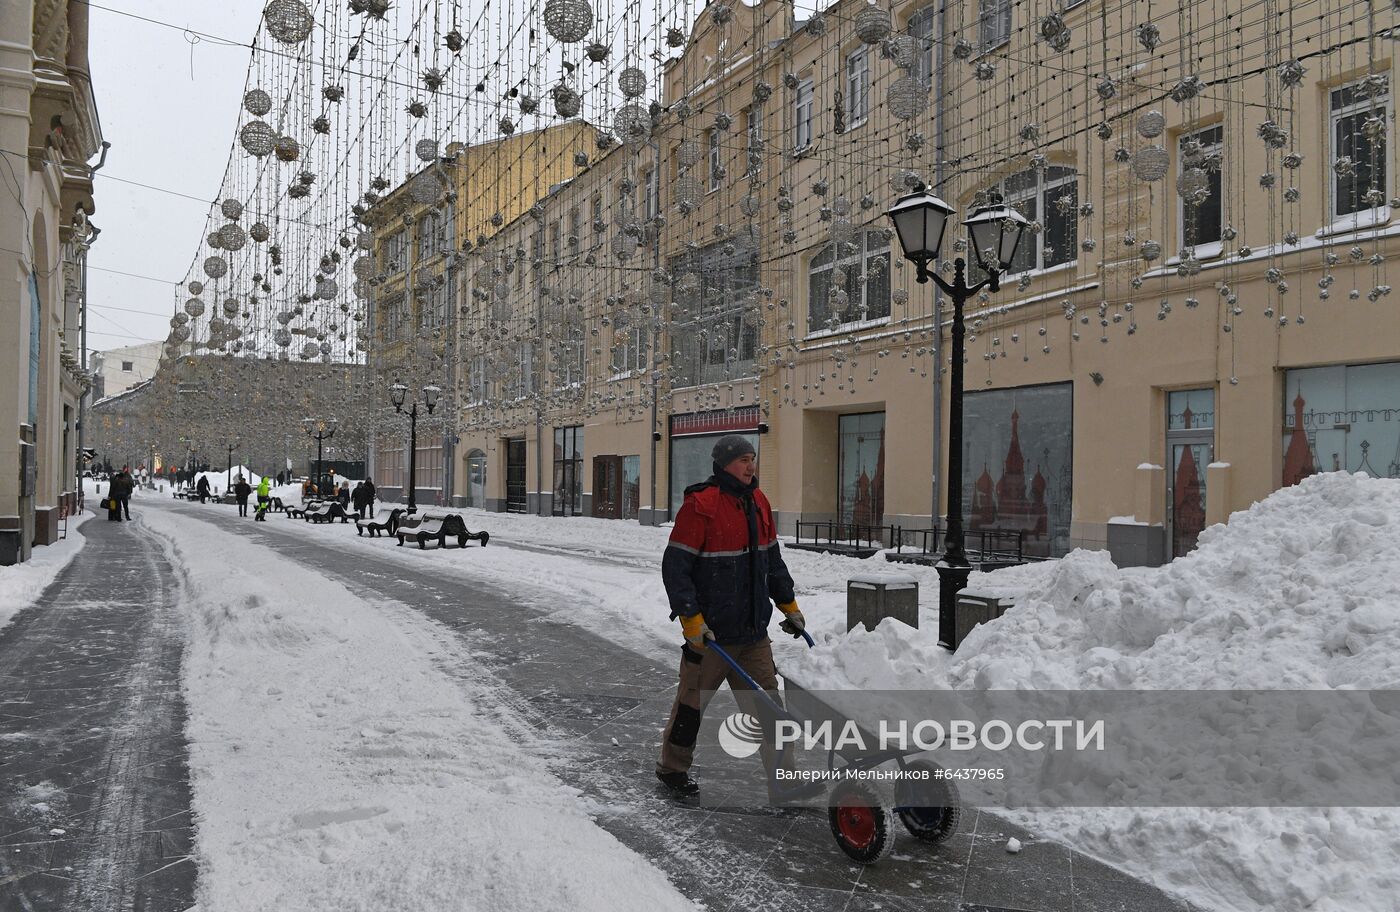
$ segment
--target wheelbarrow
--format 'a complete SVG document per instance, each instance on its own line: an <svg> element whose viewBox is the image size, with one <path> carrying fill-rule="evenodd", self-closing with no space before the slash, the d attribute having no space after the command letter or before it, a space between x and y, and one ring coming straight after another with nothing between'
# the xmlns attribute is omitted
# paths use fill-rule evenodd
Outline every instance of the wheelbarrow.
<svg viewBox="0 0 1400 912"><path fill-rule="evenodd" d="M931 845L941 844L957 832L961 811L956 787L937 764L925 759L912 760L922 750L859 750L828 748L827 769L831 774L830 783L818 780L789 784L774 782L770 793L778 803L813 798L827 790L828 823L836 843L847 856L860 864L874 864L891 855L895 844L895 818L913 837ZM721 646L712 641L707 644L765 704L775 719L802 722L803 718L778 704ZM848 774L873 769L888 763L926 778L899 778L893 792L893 805L885 804L879 789L859 778L847 778ZM803 700L819 705L816 698L786 677L787 690L803 694ZM778 750L774 765L781 768L787 745ZM805 630L801 634L810 649L816 644ZM832 715L838 714L828 707L823 707Z"/></svg>

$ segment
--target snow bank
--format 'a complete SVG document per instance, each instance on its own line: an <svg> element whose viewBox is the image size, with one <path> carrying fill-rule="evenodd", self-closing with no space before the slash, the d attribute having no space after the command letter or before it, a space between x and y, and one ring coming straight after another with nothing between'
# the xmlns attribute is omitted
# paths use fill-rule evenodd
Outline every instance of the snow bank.
<svg viewBox="0 0 1400 912"><path fill-rule="evenodd" d="M1023 689L1257 689L1400 688L1400 481L1324 472L1280 492L1202 533L1197 551L1162 568L1119 570L1104 552L1077 552L1020 580L1022 595L1001 619L975 629L953 657L936 645L936 627L925 625L916 631L889 620L877 629L825 637L821 648L788 661L788 670L807 687ZM1400 856L1400 810L1330 808L1326 809L1081 809L1020 815L1024 824L1133 871L1208 908L1238 910L1300 909L1316 912L1391 912L1400 882L1393 860Z"/></svg>
<svg viewBox="0 0 1400 912"><path fill-rule="evenodd" d="M69 518L67 537L51 545L34 547L30 560L10 566L0 566L0 629L4 628L16 614L32 605L84 546L85 540L80 528L95 515L86 511L77 516Z"/></svg>
<svg viewBox="0 0 1400 912"><path fill-rule="evenodd" d="M693 908L656 869L589 820L575 792L556 780L534 752L531 731L504 709L502 698L471 676L469 661L448 673L462 648L450 634L398 604L372 606L341 585L243 538L166 508L144 514L185 574L182 600L192 628L184 668L202 909L295 912L377 912L409 905L417 912L457 910L669 910Z"/></svg>

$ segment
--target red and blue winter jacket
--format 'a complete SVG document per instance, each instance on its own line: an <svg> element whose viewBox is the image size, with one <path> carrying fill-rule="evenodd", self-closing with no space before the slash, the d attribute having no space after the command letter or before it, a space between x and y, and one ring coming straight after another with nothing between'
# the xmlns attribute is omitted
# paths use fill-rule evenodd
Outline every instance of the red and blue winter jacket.
<svg viewBox="0 0 1400 912"><path fill-rule="evenodd" d="M743 495L724 489L741 487L735 482L723 485L716 478L687 488L662 560L662 572L673 619L701 613L720 644L759 642L766 636L773 605L794 602L794 584L781 555L770 505L756 485ZM751 549L745 498L752 498L758 538Z"/></svg>

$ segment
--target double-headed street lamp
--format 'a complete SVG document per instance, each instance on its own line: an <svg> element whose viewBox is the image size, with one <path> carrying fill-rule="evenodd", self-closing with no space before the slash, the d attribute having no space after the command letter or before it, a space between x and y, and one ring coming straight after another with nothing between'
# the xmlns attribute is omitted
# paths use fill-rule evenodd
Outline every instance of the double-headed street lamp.
<svg viewBox="0 0 1400 912"><path fill-rule="evenodd" d="M302 425L305 432L318 442L318 450L315 479L313 483L316 489L317 495L321 497L322 473L322 458L324 441L333 437L336 429L337 421L333 418L309 418L302 419Z"/></svg>
<svg viewBox="0 0 1400 912"><path fill-rule="evenodd" d="M234 437L233 442L226 444L228 452L226 479L226 486L225 490L228 491L232 489L231 476L232 453L239 447L240 439Z"/></svg>
<svg viewBox="0 0 1400 912"><path fill-rule="evenodd" d="M956 646L955 599L966 584L971 570L964 548L962 454L964 371L964 304L984 287L998 292L1000 274L1008 270L1028 223L1021 214L999 202L978 208L964 221L976 261L988 277L970 287L966 281L966 262L960 257L954 261L954 277L951 284L936 273L939 254L949 220L956 210L925 190L902 197L888 213L906 257L917 265L917 282L924 284L930 279L952 299L954 308L951 363L945 549L937 568L940 581L939 611L939 643L950 649Z"/></svg>
<svg viewBox="0 0 1400 912"><path fill-rule="evenodd" d="M407 413L410 419L410 436L406 484L408 497L407 504L407 511L409 515L416 512L416 425L418 401L415 397ZM405 413L404 405L409 387L397 382L391 388L391 399L397 413ZM423 401L428 414L432 414L441 392L440 388L434 385L422 386Z"/></svg>

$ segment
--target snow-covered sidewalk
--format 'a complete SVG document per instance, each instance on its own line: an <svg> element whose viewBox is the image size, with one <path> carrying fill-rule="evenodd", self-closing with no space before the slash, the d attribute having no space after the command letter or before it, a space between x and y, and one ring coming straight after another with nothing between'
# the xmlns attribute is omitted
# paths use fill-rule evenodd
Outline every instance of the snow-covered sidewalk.
<svg viewBox="0 0 1400 912"><path fill-rule="evenodd" d="M457 648L438 627L398 605L369 603L340 584L242 538L171 510L147 507L142 516L186 573L184 600L192 631L184 668L191 770L198 834L200 909L347 912L549 909L662 910L693 908L654 867L597 826L532 749L532 736L471 673L449 674Z"/></svg>
<svg viewBox="0 0 1400 912"><path fill-rule="evenodd" d="M4 628L18 612L31 605L83 548L85 541L81 527L95 515L87 511L68 519L67 537L51 545L35 547L30 560L12 566L0 567L0 628Z"/></svg>

